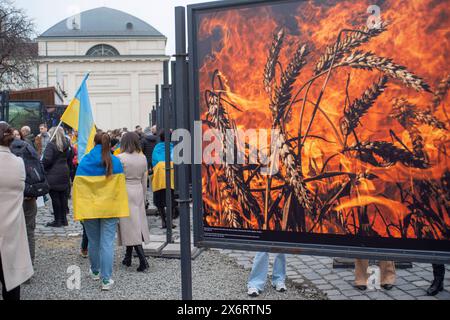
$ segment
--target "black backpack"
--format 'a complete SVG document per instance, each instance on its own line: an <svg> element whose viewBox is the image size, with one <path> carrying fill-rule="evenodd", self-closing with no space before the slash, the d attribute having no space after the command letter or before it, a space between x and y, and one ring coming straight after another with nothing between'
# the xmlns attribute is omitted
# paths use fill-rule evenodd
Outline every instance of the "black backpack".
<svg viewBox="0 0 450 320"><path fill-rule="evenodd" d="M49 186L47 180L45 176L43 167L40 161L38 154L32 146L26 142L17 140L12 143L11 149L12 153L19 157L23 159L25 166L26 176L24 196L28 198L36 198L45 195L49 193Z"/></svg>

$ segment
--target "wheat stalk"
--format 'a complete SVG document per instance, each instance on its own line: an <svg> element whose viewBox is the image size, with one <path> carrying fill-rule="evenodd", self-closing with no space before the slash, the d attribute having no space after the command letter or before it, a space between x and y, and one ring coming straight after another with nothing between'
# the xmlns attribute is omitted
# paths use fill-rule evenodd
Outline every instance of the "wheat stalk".
<svg viewBox="0 0 450 320"><path fill-rule="evenodd" d="M387 86L388 76L383 76L376 82L364 92L361 98L355 100L344 112L344 117L341 122L341 130L344 136L348 136L358 125L360 120L368 111L374 104L377 99L385 90Z"/></svg>
<svg viewBox="0 0 450 320"><path fill-rule="evenodd" d="M450 87L450 74L440 82L436 91L433 98L432 104L430 108L432 113L436 112L437 109L442 102L446 95Z"/></svg>
<svg viewBox="0 0 450 320"><path fill-rule="evenodd" d="M285 71L282 75L280 81L280 85L275 87L275 93L270 105L274 121L273 129L280 131L279 138L277 142L277 151L279 149L280 157L286 169L286 179L288 183L293 189L298 202L307 210L312 210L312 203L309 197L309 193L304 182L301 165L295 156L295 153L292 147L288 142L286 138L286 133L284 127L284 114L292 98L292 92L294 84L302 69L306 64L306 57L308 53L306 45L299 45L294 56Z"/></svg>
<svg viewBox="0 0 450 320"><path fill-rule="evenodd" d="M392 143L381 141L374 142L361 142L347 148L343 151L356 151L359 159L378 167L388 167L394 165L399 162L403 163L405 166L417 168L428 168L428 164L423 159L408 151L397 147ZM384 162L380 162L375 156L379 157Z"/></svg>
<svg viewBox="0 0 450 320"><path fill-rule="evenodd" d="M242 173L238 166L234 164L226 164L224 166L225 176L227 183L232 189L234 194L242 205L248 219L253 214L261 225L262 221L260 208L258 202L251 193L249 186L246 184ZM220 102L219 96L215 93L211 92L207 101L208 105L208 112L217 129L220 131L223 141L222 140L224 155L227 151L227 130L233 129L227 112Z"/></svg>
<svg viewBox="0 0 450 320"><path fill-rule="evenodd" d="M279 56L284 38L284 29L280 29L280 31L274 35L274 37L269 53L268 59L265 67L264 74L264 84L266 92L270 95L272 94L272 86L273 80L275 76L276 70L276 66L278 62Z"/></svg>
<svg viewBox="0 0 450 320"><path fill-rule="evenodd" d="M432 115L431 111L416 111L414 114L415 119L420 123L424 124L440 129L446 129L446 125L435 117L436 116Z"/></svg>
<svg viewBox="0 0 450 320"><path fill-rule="evenodd" d="M429 110L425 111L420 110L417 106L409 102L405 98L395 99L393 106L393 111L391 112L391 116L399 121L402 126L406 128L411 125L411 121L414 124L425 124L434 127L438 129L446 129L446 125L435 117Z"/></svg>
<svg viewBox="0 0 450 320"><path fill-rule="evenodd" d="M298 201L306 210L311 211L312 209L312 202L309 195L309 192L306 187L302 173L301 169L301 165L297 159L293 150L292 146L287 142L284 134L280 132L279 138L277 142L277 150L279 150L280 156L286 169L287 182L293 189L296 197Z"/></svg>
<svg viewBox="0 0 450 320"><path fill-rule="evenodd" d="M370 29L366 26L347 34L343 41L338 42L333 45L327 47L324 54L320 57L318 62L315 68L314 74L317 75L329 69L333 60L333 57L336 55L335 61L339 61L345 54L350 53L350 51L371 40L371 38L375 37L387 30L387 23L382 23L379 28L374 28Z"/></svg>
<svg viewBox="0 0 450 320"><path fill-rule="evenodd" d="M394 100L393 109L391 115L392 118L397 119L400 124L406 129L409 135L412 142L413 147L413 151L416 157L424 160L424 162L428 163L428 158L424 150L425 143L423 138L419 130L416 125L415 121L419 118L418 115L417 106L408 102L406 99L402 98Z"/></svg>
<svg viewBox="0 0 450 320"><path fill-rule="evenodd" d="M290 103L292 96L292 92L294 84L302 69L306 64L306 57L309 53L307 49L306 45L299 45L294 56L283 74L282 74L279 86L275 86L274 98L271 102L270 108L276 124L280 124L280 119L283 118L285 112Z"/></svg>
<svg viewBox="0 0 450 320"><path fill-rule="evenodd" d="M240 220L239 210L235 207L233 200L232 194L228 188L224 188L220 190L223 201L222 205L223 209L223 212L225 216L225 218L229 226L233 228L241 228L242 224Z"/></svg>
<svg viewBox="0 0 450 320"><path fill-rule="evenodd" d="M369 70L377 69L383 72L393 78L402 81L406 86L411 87L418 91L422 91L422 90L430 92L430 87L424 80L407 70L406 67L394 63L392 59L383 57L379 57L371 52L357 51L342 59L338 66L348 66L353 68Z"/></svg>

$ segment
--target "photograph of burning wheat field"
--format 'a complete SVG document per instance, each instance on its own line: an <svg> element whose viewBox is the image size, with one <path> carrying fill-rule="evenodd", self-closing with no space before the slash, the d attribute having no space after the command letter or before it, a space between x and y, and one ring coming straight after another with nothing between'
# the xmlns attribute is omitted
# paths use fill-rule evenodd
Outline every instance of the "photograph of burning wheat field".
<svg viewBox="0 0 450 320"><path fill-rule="evenodd" d="M215 129L224 136L229 129L277 130L278 171L271 175L260 174L261 164L238 165L233 163L202 165L202 190L204 225L210 227L249 230L280 231L290 233L315 234L396 239L439 240L448 244L450 237L450 195L448 90L450 85L449 55L450 37L450 9L447 0L396 0L362 1L315 0L311 1L271 2L213 10L200 13L196 21L198 81L201 118L204 130ZM250 145L244 141L236 141L244 154L248 159Z"/></svg>

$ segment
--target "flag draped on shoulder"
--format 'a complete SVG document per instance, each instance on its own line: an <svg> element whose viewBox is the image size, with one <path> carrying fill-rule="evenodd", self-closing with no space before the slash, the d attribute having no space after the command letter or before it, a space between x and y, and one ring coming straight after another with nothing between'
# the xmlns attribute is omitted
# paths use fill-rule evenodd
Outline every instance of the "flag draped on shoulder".
<svg viewBox="0 0 450 320"><path fill-rule="evenodd" d="M156 145L153 152L152 157L152 165L153 169L152 182L152 190L155 192L166 188L166 175L165 177L166 172L165 151L165 143L161 142ZM173 151L174 147L173 144L170 144L170 149L171 171L171 189L174 189L174 179L173 158Z"/></svg>
<svg viewBox="0 0 450 320"><path fill-rule="evenodd" d="M68 125L78 132L78 156L80 160L83 156L90 152L94 146L94 138L96 133L96 129L93 116L86 82L90 74L87 74L83 80L80 87L61 118L61 121Z"/></svg>
<svg viewBox="0 0 450 320"><path fill-rule="evenodd" d="M94 219L111 218L120 218L129 217L130 213L129 211L128 196L126 186L126 180L123 167L118 157L112 156L113 169L112 176L107 177L105 168L102 163L102 147L99 145L93 148L81 161L78 167L73 186L73 197L74 219L78 221Z"/></svg>

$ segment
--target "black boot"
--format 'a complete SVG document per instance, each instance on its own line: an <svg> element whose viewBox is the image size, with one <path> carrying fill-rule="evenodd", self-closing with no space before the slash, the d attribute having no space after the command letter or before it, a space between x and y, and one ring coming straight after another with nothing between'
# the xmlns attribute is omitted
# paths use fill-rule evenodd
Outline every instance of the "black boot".
<svg viewBox="0 0 450 320"><path fill-rule="evenodd" d="M53 212L54 217L54 221L46 224L46 227L61 228L63 227L63 218L60 212L54 208L54 214Z"/></svg>
<svg viewBox="0 0 450 320"><path fill-rule="evenodd" d="M64 215L62 221L62 225L67 227L69 224L68 225L67 215Z"/></svg>
<svg viewBox="0 0 450 320"><path fill-rule="evenodd" d="M438 294L440 292L444 290L444 284L443 286L444 280L443 278L435 278L432 283L430 287L428 288L427 293L428 296L434 296Z"/></svg>
<svg viewBox="0 0 450 320"><path fill-rule="evenodd" d="M144 252L142 245L140 245L134 247L139 259L140 263L139 267L137 269L138 272L143 272L150 268Z"/></svg>
<svg viewBox="0 0 450 320"><path fill-rule="evenodd" d="M55 221L46 224L46 227L59 228L63 227L63 224L59 221L55 220Z"/></svg>
<svg viewBox="0 0 450 320"><path fill-rule="evenodd" d="M127 246L126 249L126 253L124 258L122 262L123 265L125 266L130 267L132 263L132 253L133 247L129 246Z"/></svg>
<svg viewBox="0 0 450 320"><path fill-rule="evenodd" d="M162 224L162 225L161 229L165 229L167 228L166 221L165 210L163 209L158 208L158 212L161 218Z"/></svg>

